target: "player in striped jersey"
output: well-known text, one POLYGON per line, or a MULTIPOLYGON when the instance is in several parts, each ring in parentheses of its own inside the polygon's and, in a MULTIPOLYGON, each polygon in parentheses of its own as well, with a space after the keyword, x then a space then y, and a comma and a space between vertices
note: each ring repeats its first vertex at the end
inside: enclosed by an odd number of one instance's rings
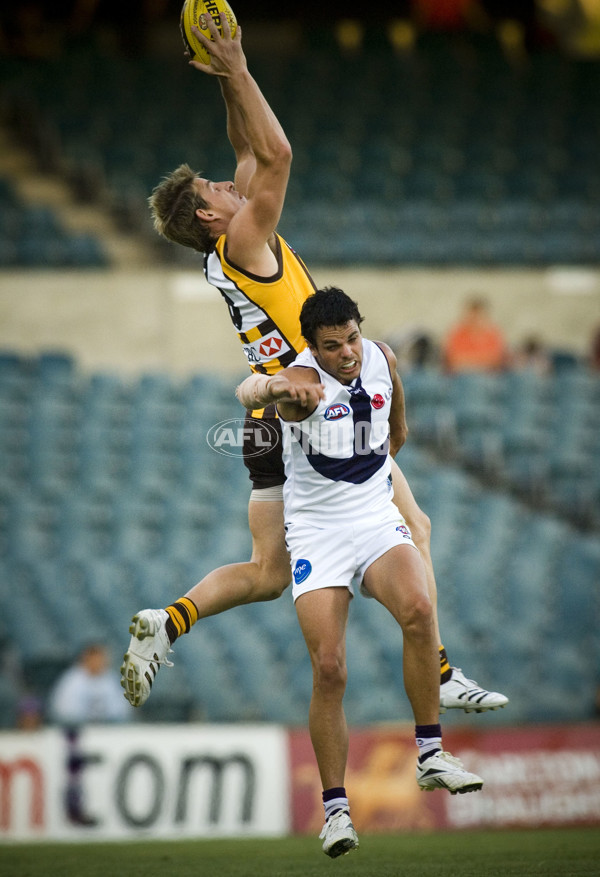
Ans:
MULTIPOLYGON (((234 181, 215 182, 197 175, 188 165, 182 165, 162 181, 153 192, 150 203, 157 231, 167 239, 205 254, 204 269, 207 280, 221 292, 250 367, 257 377, 273 375, 290 363, 305 346, 300 330, 299 315, 303 303, 316 287, 301 259, 276 231, 284 202, 293 154, 284 131, 249 72, 241 44, 241 27, 231 39, 227 19, 222 15, 222 35, 208 16, 211 42, 196 30, 196 35, 211 54, 211 65, 189 62, 203 72, 218 77, 227 112, 227 131, 237 159, 234 181)), ((284 475, 280 441, 266 453, 254 454, 252 429, 245 431, 245 460, 253 485, 249 506, 249 524, 253 541, 252 560, 215 569, 166 610, 143 610, 132 619, 130 645, 121 671, 126 698, 135 706, 141 706, 149 696, 152 683, 174 640, 198 620, 244 603, 278 598, 292 578, 284 536, 282 502, 284 475)), ((481 688, 450 666, 444 648, 440 644, 441 710, 450 707, 483 710, 505 705, 507 697, 481 688)), ((436 585, 429 551, 430 521, 417 505, 402 473, 393 463, 395 498, 425 562, 432 601, 436 606, 436 585)), ((265 407, 258 398, 247 413, 248 424, 264 423, 275 436, 281 433, 273 405, 265 407)))

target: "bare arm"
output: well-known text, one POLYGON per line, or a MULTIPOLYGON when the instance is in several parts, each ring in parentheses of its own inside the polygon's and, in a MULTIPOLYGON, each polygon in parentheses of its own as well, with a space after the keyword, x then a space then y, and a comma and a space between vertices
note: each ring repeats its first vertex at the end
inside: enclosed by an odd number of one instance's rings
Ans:
POLYGON ((249 182, 256 169, 256 160, 248 138, 243 118, 236 104, 229 85, 229 79, 220 76, 219 81, 227 112, 227 135, 236 155, 235 189, 247 197, 249 182))
POLYGON ((390 437, 390 455, 394 458, 405 442, 408 434, 408 428, 406 420, 405 397, 402 383, 397 371, 397 363, 396 356, 388 345, 382 342, 377 342, 388 361, 392 378, 392 395, 389 419, 390 437))
POLYGON ((277 402, 277 408, 286 420, 302 420, 316 408, 320 400, 324 398, 324 388, 315 369, 291 366, 272 376, 254 374, 244 380, 236 389, 236 396, 245 407, 251 409, 260 407, 277 402))
POLYGON ((280 124, 248 70, 241 44, 241 30, 240 26, 232 39, 226 15, 221 15, 222 36, 209 15, 206 22, 212 37, 210 41, 195 27, 194 34, 211 53, 211 65, 205 65, 196 61, 189 62, 198 70, 227 79, 222 89, 228 112, 228 132, 238 160, 238 176, 245 189, 247 201, 232 218, 227 231, 228 255, 239 267, 262 276, 269 276, 278 268, 269 242, 278 223, 284 201, 292 158, 291 147, 280 124))

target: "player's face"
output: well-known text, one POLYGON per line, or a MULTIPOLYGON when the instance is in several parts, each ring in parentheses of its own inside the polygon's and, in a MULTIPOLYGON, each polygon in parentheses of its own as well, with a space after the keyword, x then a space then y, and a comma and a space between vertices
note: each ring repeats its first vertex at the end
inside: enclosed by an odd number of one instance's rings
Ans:
POLYGON ((346 384, 352 383, 360 374, 362 362, 362 338, 359 327, 354 319, 340 326, 322 326, 317 329, 315 346, 309 345, 312 352, 321 367, 341 383, 346 384))
POLYGON ((220 216, 226 219, 230 218, 238 211, 240 207, 247 199, 237 191, 233 182, 231 181, 214 182, 210 180, 202 178, 197 178, 195 184, 200 195, 208 204, 208 210, 215 212, 220 216))

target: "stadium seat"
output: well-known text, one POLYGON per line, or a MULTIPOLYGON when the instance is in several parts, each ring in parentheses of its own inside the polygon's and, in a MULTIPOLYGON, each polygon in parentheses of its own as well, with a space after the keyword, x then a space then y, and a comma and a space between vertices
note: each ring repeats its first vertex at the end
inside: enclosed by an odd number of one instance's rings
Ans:
POLYGON ((21 661, 26 669, 36 667, 43 668, 46 661, 48 669, 47 674, 36 680, 36 690, 43 690, 44 685, 64 663, 68 658, 68 650, 55 621, 47 612, 38 592, 38 571, 35 563, 21 560, 12 560, 1 564, 2 589, 1 593, 3 620, 10 637, 18 650, 21 661), (27 605, 27 612, 22 611, 22 604, 27 605))
POLYGON ((19 698, 19 692, 13 680, 4 674, 0 674, 0 729, 14 729, 17 725, 19 698))
POLYGON ((59 499, 51 494, 40 494, 36 492, 19 492, 9 498, 5 507, 6 551, 12 558, 25 561, 33 558, 34 560, 51 558, 56 555, 59 549, 59 499))
POLYGON ((589 642, 589 636, 598 630, 600 609, 597 599, 597 584, 600 579, 600 543, 593 537, 572 535, 567 541, 557 559, 556 570, 555 611, 556 626, 561 628, 563 638, 567 637, 576 642, 589 642))

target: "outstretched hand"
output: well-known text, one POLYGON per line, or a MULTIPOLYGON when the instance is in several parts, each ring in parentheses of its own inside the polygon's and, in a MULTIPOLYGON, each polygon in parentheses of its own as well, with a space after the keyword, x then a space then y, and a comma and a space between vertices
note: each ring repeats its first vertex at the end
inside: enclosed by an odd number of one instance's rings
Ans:
POLYGON ((220 12, 221 32, 210 14, 202 16, 211 35, 210 39, 203 34, 198 27, 192 26, 191 30, 196 38, 203 46, 211 57, 211 64, 205 64, 195 59, 190 60, 189 64, 195 68, 210 75, 228 77, 235 73, 246 69, 246 60, 241 45, 241 27, 238 23, 234 37, 232 37, 229 23, 226 13, 220 12))

